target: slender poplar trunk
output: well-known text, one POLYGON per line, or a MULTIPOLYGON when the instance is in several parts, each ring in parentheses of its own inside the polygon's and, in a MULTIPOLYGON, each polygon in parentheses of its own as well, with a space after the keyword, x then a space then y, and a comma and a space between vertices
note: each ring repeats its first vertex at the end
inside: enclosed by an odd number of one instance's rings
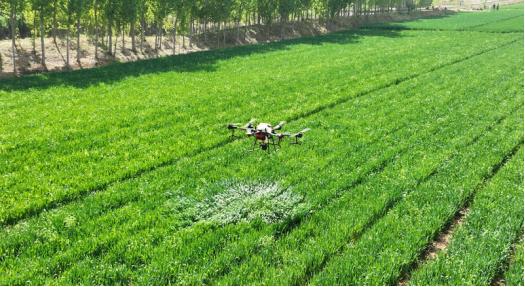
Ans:
POLYGON ((144 28, 145 22, 144 17, 144 13, 142 13, 141 18, 141 39, 140 48, 142 54, 143 52, 144 35, 144 28))
POLYGON ((43 11, 41 11, 40 14, 40 28, 41 40, 42 58, 42 64, 44 67, 45 70, 45 54, 44 37, 44 32, 45 34, 43 23, 43 11))
POLYGON ((220 46, 220 20, 218 23, 217 39, 217 48, 221 47, 220 46))
POLYGON ((112 55, 112 26, 111 28, 112 24, 112 20, 110 18, 108 28, 108 33, 109 49, 109 54, 112 55))
POLYGON ((190 18, 189 40, 189 46, 191 50, 192 46, 192 42, 193 30, 194 25, 193 24, 194 20, 193 19, 193 15, 191 15, 190 18))
POLYGON ((95 1, 94 11, 95 21, 95 59, 98 59, 98 25, 97 8, 97 1, 95 1))
MULTIPOLYGON (((53 8, 53 32, 52 30, 53 41, 55 45, 57 44, 56 39, 57 28, 56 13, 56 9, 57 1, 54 1, 53 8)), ((96 9, 95 12, 96 14, 96 9)))
POLYGON ((204 41, 206 45, 208 43, 208 39, 207 30, 208 32, 207 25, 208 23, 207 14, 205 15, 204 30, 204 41))
POLYGON ((175 49, 176 45, 176 39, 177 25, 179 13, 179 12, 178 10, 176 17, 174 25, 173 42, 173 55, 175 55, 176 51, 175 49))
POLYGON ((239 31, 240 27, 239 29, 240 24, 240 20, 238 21, 237 22, 237 31, 236 40, 236 44, 239 45, 239 31))
POLYGON ((77 20, 77 61, 80 65, 80 55, 81 51, 80 46, 80 16, 77 20))
POLYGON ((135 22, 133 19, 130 24, 130 34, 132 41, 132 50, 135 54, 136 50, 135 33, 135 28, 134 26, 135 22))
POLYGON ((16 33, 15 26, 15 22, 14 18, 15 16, 14 9, 14 5, 12 2, 11 7, 11 16, 10 14, 11 21, 12 39, 12 52, 13 64, 13 68, 15 76, 17 75, 16 61, 15 44, 16 33))
POLYGON ((66 64, 68 71, 70 68, 69 56, 70 44, 69 42, 70 27, 68 22, 67 36, 66 43, 67 43, 66 54, 66 64))
POLYGON ((122 50, 124 53, 125 49, 125 22, 123 22, 122 27, 122 50))

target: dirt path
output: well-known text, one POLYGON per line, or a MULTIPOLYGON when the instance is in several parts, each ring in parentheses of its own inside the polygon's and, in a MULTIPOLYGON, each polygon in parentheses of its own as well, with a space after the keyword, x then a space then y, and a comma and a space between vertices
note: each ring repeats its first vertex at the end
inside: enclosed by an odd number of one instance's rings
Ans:
MULTIPOLYGON (((146 37, 143 52, 137 51, 131 51, 131 38, 125 37, 125 43, 123 48, 121 35, 117 41, 116 55, 112 56, 107 54, 105 49, 99 44, 98 52, 99 58, 95 59, 94 37, 81 36, 80 44, 81 56, 80 64, 76 61, 77 53, 76 38, 70 39, 70 70, 83 69, 106 65, 115 62, 127 62, 157 57, 153 48, 155 37, 146 37)), ((18 76, 38 73, 68 70, 66 63, 66 40, 58 37, 56 45, 51 38, 45 39, 46 59, 46 66, 42 66, 40 39, 16 39, 16 63, 18 71, 18 76)), ((359 17, 342 18, 330 25, 330 29, 316 20, 295 23, 286 27, 286 38, 288 39, 329 33, 342 30, 354 29, 364 24, 414 19, 449 13, 453 11, 414 11, 409 15, 396 13, 377 15, 363 15, 359 17)), ((209 41, 205 43, 203 34, 193 38, 193 44, 190 48, 188 36, 184 40, 184 47, 182 37, 178 35, 175 47, 175 54, 182 54, 199 51, 236 46, 236 27, 226 30, 226 38, 224 46, 221 32, 221 46, 217 48, 216 33, 210 33, 207 37, 209 41)), ((255 25, 240 28, 239 44, 244 45, 280 41, 280 24, 276 23, 271 26, 269 40, 266 26, 259 27, 255 25), (243 33, 246 27, 247 32, 243 33)), ((1 40, 0 45, 0 79, 14 77, 11 47, 11 40, 1 40)), ((157 52, 159 57, 173 55, 173 41, 171 35, 167 35, 163 38, 162 49, 157 52)), ((99 39, 99 43, 107 44, 107 39, 99 39)), ((137 49, 139 49, 140 38, 137 38, 137 49)))

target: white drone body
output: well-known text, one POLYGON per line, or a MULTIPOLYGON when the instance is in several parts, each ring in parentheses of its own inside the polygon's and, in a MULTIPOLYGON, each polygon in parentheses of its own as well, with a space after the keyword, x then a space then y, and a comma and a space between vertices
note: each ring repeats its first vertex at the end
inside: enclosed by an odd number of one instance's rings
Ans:
MULTIPOLYGON (((267 123, 261 123, 255 128, 260 131, 265 131, 266 133, 271 134, 273 130, 272 129, 272 125, 267 123)), ((260 138, 256 137, 257 141, 261 144, 269 144, 269 138, 272 136, 268 135, 270 136, 264 136, 264 138, 260 138)))
POLYGON ((236 124, 228 124, 228 129, 232 130, 232 134, 228 137, 232 137, 241 138, 233 133, 237 130, 242 130, 246 131, 246 136, 249 137, 254 136, 255 138, 254 146, 251 151, 255 151, 258 144, 259 148, 256 149, 268 150, 268 155, 270 152, 269 146, 273 146, 275 151, 280 150, 281 146, 280 144, 284 137, 295 137, 296 141, 288 144, 291 145, 302 145, 296 140, 302 137, 304 133, 311 129, 307 128, 297 133, 293 134, 278 133, 286 122, 282 121, 275 127, 268 123, 260 123, 257 127, 253 127, 252 122, 256 119, 252 119, 249 123, 241 127, 237 127, 237 125, 241 125, 240 123, 236 124), (277 138, 277 143, 276 143, 274 138, 277 138))

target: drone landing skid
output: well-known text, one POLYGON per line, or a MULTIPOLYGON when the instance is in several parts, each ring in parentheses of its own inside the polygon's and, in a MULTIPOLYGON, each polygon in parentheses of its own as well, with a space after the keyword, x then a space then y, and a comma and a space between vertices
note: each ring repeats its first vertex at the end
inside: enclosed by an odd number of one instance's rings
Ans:
POLYGON ((293 144, 301 146, 301 143, 299 143, 297 137, 296 138, 296 142, 289 143, 289 145, 295 145, 293 144))
POLYGON ((241 138, 241 137, 234 134, 234 130, 232 130, 232 134, 229 136, 228 137, 228 138, 233 137, 237 138, 241 138))
POLYGON ((267 155, 271 154, 270 153, 270 145, 274 146, 274 152, 276 152, 280 150, 280 147, 281 147, 279 142, 278 141, 277 145, 272 137, 272 143, 264 144, 259 143, 258 144, 257 139, 255 139, 253 148, 251 150, 247 150, 250 152, 254 152, 253 151, 262 149, 264 150, 268 150, 267 155), (277 150, 276 146, 280 146, 277 150), (259 146, 257 149, 256 146, 259 145, 259 146))

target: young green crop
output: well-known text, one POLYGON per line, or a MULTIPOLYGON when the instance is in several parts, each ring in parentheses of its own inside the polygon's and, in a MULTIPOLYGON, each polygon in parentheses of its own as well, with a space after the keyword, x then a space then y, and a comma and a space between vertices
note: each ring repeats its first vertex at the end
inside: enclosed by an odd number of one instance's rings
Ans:
POLYGON ((454 230, 453 237, 446 252, 439 255, 438 260, 432 260, 413 273, 409 285, 439 285, 488 286, 503 269, 509 259, 512 243, 523 234, 524 208, 523 161, 524 155, 522 146, 519 150, 491 180, 485 188, 477 192, 473 203, 469 209, 468 215, 461 226, 454 230))
POLYGON ((514 256, 511 262, 508 270, 504 273, 505 279, 507 286, 524 286, 524 241, 522 236, 520 241, 515 244, 514 256))
MULTIPOLYGON (((61 271, 64 282, 104 284, 136 282, 141 278, 150 283, 165 277, 146 277, 139 272, 132 276, 133 271, 146 262, 155 263, 143 270, 145 274, 154 274, 155 266, 169 266, 167 262, 175 263, 179 260, 162 260, 175 249, 171 240, 185 240, 186 244, 178 243, 180 247, 177 256, 196 268, 203 268, 190 259, 210 260, 206 252, 214 253, 232 243, 247 244, 275 236, 279 226, 272 226, 257 232, 257 228, 241 241, 237 238, 254 227, 249 224, 242 224, 216 229, 208 224, 200 224, 173 234, 182 225, 166 203, 173 197, 166 192, 200 197, 193 191, 206 186, 201 178, 212 184, 228 176, 240 179, 260 174, 270 174, 301 193, 312 192, 308 199, 324 206, 346 186, 357 182, 371 170, 422 140, 445 123, 438 118, 451 122, 456 120, 444 116, 451 112, 450 107, 468 105, 457 111, 457 127, 449 129, 463 131, 462 126, 469 125, 461 121, 471 105, 483 110, 508 109, 512 104, 501 105, 508 93, 513 94, 514 78, 506 75, 513 75, 514 64, 493 75, 495 81, 503 76, 510 82, 499 88, 498 97, 492 95, 480 103, 498 105, 483 109, 474 96, 468 92, 473 89, 486 94, 491 88, 489 81, 473 82, 461 88, 462 79, 453 75, 474 63, 477 59, 470 59, 458 67, 454 66, 438 74, 448 75, 439 86, 432 80, 437 77, 432 73, 425 76, 426 81, 415 79, 399 87, 393 85, 388 92, 377 92, 344 105, 344 109, 328 109, 312 120, 307 118, 291 125, 300 128, 312 124, 321 128, 319 135, 311 138, 312 147, 305 149, 287 149, 287 153, 277 153, 264 166, 251 165, 254 156, 245 154, 246 142, 240 142, 207 152, 194 158, 185 159, 178 165, 165 167, 136 180, 125 182, 70 206, 44 213, 33 223, 17 225, 12 236, 4 237, 2 250, 9 251, 3 255, 6 274, 2 282, 44 282, 44 278, 52 279, 61 271), (465 89, 465 97, 457 97, 449 85, 449 81, 456 81, 460 89, 465 89), (447 87, 442 96, 436 98, 434 88, 421 95, 421 87, 432 87, 439 90, 442 84, 447 87), (92 270, 108 274, 121 274, 111 280, 92 270), (407 141, 407 136, 418 130, 418 126, 424 129, 407 141), (43 256, 38 261, 32 258, 37 254, 43 256), (161 247, 148 250, 164 241, 161 247), (350 167, 357 168, 347 175, 350 167), (423 102, 427 109, 420 109, 423 102), (117 266, 113 270, 106 266, 117 266), (22 251, 22 257, 15 256, 22 251), (317 193, 315 186, 321 187, 317 193)), ((500 62, 498 57, 509 57, 504 50, 490 53, 483 62, 488 67, 500 62)), ((223 250, 227 260, 236 253, 223 250)), ((485 115, 486 111, 473 114, 485 115)), ((418 149, 413 155, 423 152, 418 149)), ((480 65, 479 70, 487 69, 480 65)))
POLYGON ((489 12, 459 12, 451 14, 447 14, 438 16, 405 21, 376 23, 364 25, 359 28, 364 29, 373 29, 402 30, 408 29, 409 30, 468 30, 479 26, 492 24, 504 20, 516 18, 524 15, 523 10, 511 9, 507 10, 501 7, 499 11, 489 12))
POLYGON ((490 179, 497 167, 518 147, 523 146, 523 109, 520 108, 484 137, 480 138, 470 146, 464 149, 455 157, 448 161, 438 174, 409 194, 384 217, 374 224, 374 226, 365 232, 359 241, 336 258, 330 260, 322 271, 313 277, 310 283, 316 285, 396 285, 400 276, 404 275, 417 260, 428 244, 462 207, 465 201, 472 196, 482 186, 484 181, 490 179))
POLYGON ((1 151, 0 155, 2 179, 0 186, 0 220, 4 225, 66 202, 73 201, 90 192, 102 190, 113 182, 132 178, 163 165, 176 164, 181 159, 227 143, 228 139, 222 136, 226 132, 223 123, 248 121, 253 116, 262 121, 292 120, 368 92, 504 45, 521 38, 516 35, 481 35, 477 33, 399 32, 377 31, 352 31, 276 43, 189 54, 177 57, 117 65, 82 71, 42 75, 6 80, 0 82, 1 110, 8 120, 0 123, 1 151), (470 45, 482 41, 484 45, 470 45))
POLYGON ((504 20, 489 24, 469 29, 473 31, 492 32, 524 32, 524 18, 523 16, 517 17, 506 20, 504 20))

